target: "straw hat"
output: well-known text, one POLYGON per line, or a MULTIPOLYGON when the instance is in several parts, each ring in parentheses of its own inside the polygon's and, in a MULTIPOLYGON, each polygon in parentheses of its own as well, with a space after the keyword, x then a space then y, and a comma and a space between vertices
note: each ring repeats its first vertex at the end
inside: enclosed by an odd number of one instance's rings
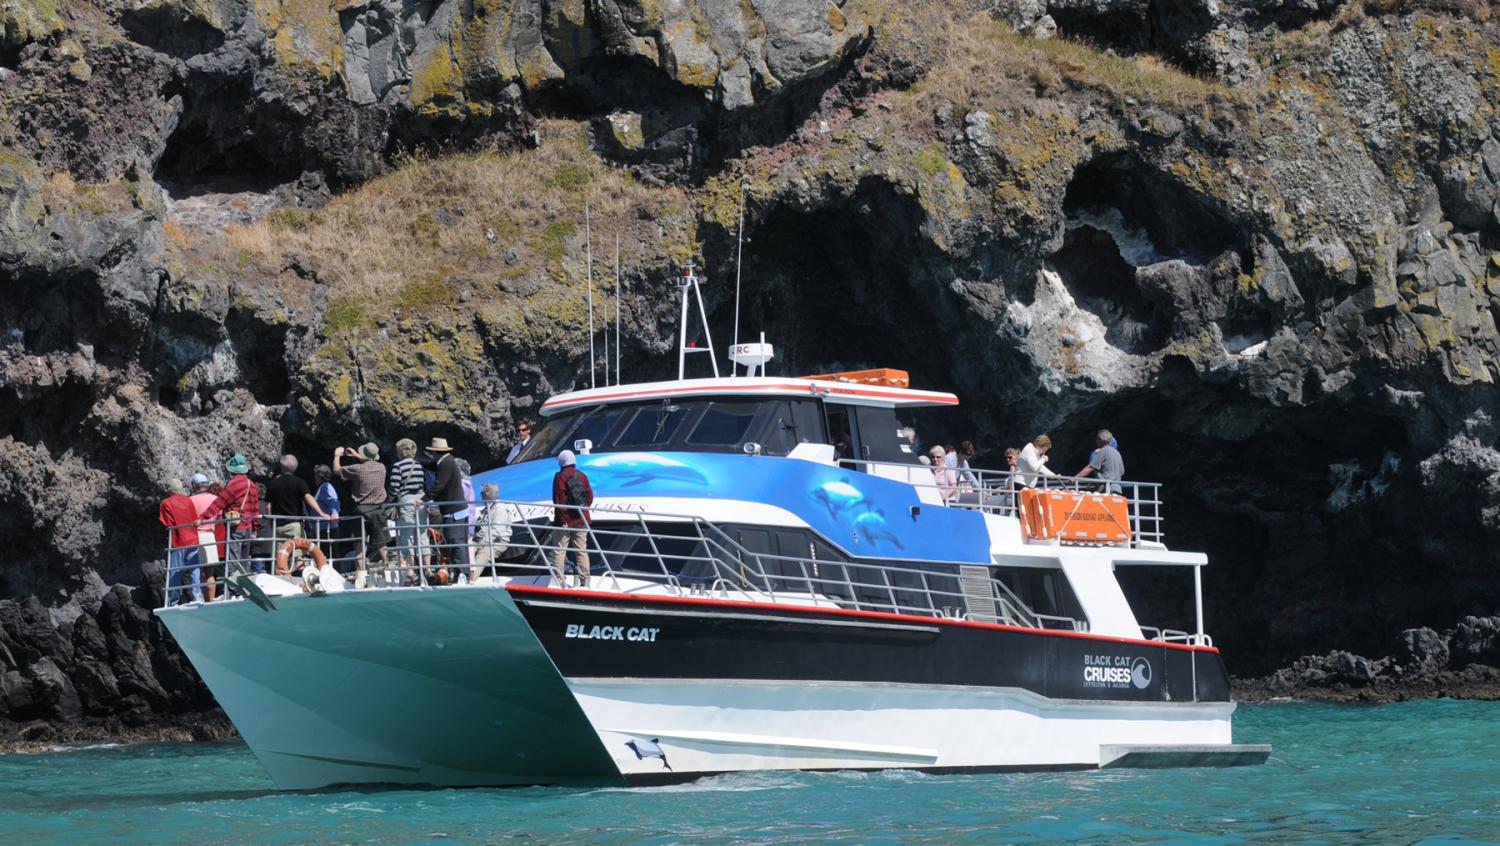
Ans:
POLYGON ((448 446, 446 439, 434 437, 431 442, 426 448, 429 452, 449 452, 453 449, 448 446))

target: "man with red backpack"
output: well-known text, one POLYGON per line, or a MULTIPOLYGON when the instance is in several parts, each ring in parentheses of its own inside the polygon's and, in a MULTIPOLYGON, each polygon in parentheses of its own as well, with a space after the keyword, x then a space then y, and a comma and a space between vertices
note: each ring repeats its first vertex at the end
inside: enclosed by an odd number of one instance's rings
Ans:
MULTIPOLYGON (((570 546, 576 549, 576 571, 579 576, 579 587, 586 589, 589 573, 588 534, 586 529, 591 523, 590 512, 577 508, 557 507, 552 523, 556 528, 552 531, 550 541, 555 578, 565 585, 565 559, 570 546)), ((576 468, 576 458, 572 450, 562 450, 557 459, 560 468, 553 478, 553 503, 558 506, 591 506, 594 498, 587 476, 576 468)))

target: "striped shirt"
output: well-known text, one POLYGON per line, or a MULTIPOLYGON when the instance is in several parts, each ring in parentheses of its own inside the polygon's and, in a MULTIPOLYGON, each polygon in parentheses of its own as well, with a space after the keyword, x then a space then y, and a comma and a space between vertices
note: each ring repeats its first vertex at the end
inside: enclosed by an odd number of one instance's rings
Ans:
POLYGON ((421 467, 416 464, 415 458, 405 458, 396 462, 392 467, 388 475, 388 492, 391 500, 398 500, 404 495, 413 495, 420 496, 424 494, 424 475, 421 467))

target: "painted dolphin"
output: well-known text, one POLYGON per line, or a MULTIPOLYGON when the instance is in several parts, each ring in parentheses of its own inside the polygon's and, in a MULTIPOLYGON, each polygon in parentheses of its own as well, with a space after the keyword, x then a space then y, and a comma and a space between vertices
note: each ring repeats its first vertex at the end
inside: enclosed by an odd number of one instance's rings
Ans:
POLYGON ((836 482, 828 482, 813 489, 809 496, 828 510, 830 518, 837 519, 840 512, 850 509, 862 504, 869 510, 871 504, 859 490, 849 483, 847 476, 836 482))
POLYGON ((885 519, 883 510, 878 509, 858 515, 853 521, 855 529, 867 542, 888 541, 893 544, 899 549, 904 549, 904 545, 896 535, 885 519))
POLYGON ((604 455, 596 458, 591 456, 580 463, 586 471, 606 471, 618 481, 621 487, 634 487, 658 481, 673 481, 702 486, 710 484, 707 476, 697 468, 675 459, 651 453, 632 452, 604 455))

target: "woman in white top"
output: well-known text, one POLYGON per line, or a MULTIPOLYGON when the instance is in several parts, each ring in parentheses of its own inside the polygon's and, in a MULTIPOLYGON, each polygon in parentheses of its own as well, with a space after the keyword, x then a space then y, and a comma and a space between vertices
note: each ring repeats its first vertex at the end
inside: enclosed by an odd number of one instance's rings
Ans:
POLYGON ((1044 465, 1047 459, 1046 454, 1052 445, 1049 437, 1045 434, 1039 436, 1031 443, 1024 446, 1019 455, 1017 463, 1018 476, 1016 483, 1018 489, 1035 487, 1039 475, 1056 476, 1057 474, 1044 465))

